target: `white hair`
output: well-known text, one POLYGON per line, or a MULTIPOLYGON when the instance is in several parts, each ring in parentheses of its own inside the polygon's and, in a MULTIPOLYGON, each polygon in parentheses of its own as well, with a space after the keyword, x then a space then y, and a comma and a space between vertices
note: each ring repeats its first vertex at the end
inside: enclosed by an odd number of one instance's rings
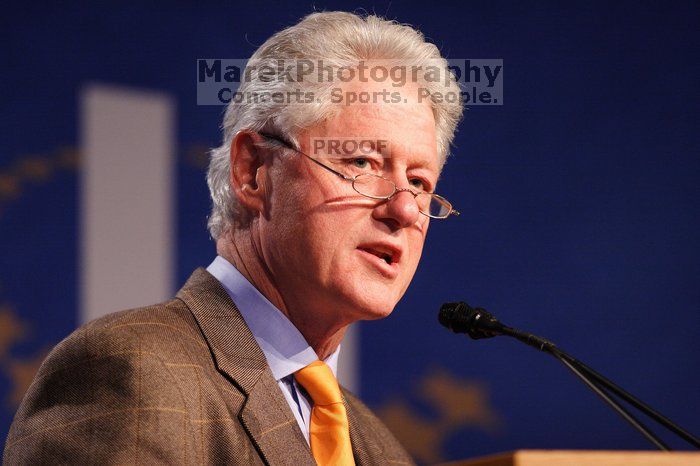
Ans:
MULTIPOLYGON (((295 82, 285 79, 270 79, 269 74, 262 75, 259 65, 267 63, 275 68, 278 60, 320 60, 338 67, 350 66, 364 60, 388 59, 416 66, 438 63, 447 74, 447 62, 434 44, 426 42, 422 33, 411 27, 373 15, 361 16, 346 12, 321 12, 308 15, 298 23, 275 34, 256 50, 249 61, 238 92, 242 95, 271 95, 279 92, 286 94, 296 89, 313 92, 314 102, 295 105, 273 99, 260 99, 256 101, 233 100, 229 103, 223 121, 223 143, 211 151, 207 179, 212 201, 212 210, 208 220, 209 233, 215 239, 237 224, 245 223, 245 212, 241 211, 238 201, 230 186, 230 152, 232 140, 240 130, 279 132, 293 142, 298 131, 318 123, 329 117, 338 108, 330 103, 331 90, 337 83, 306 79, 295 82)), ((436 126, 437 150, 441 168, 446 158, 463 110, 461 100, 448 102, 430 98, 436 126)), ((454 79, 424 83, 431 97, 435 92, 459 94, 459 88, 454 79)))

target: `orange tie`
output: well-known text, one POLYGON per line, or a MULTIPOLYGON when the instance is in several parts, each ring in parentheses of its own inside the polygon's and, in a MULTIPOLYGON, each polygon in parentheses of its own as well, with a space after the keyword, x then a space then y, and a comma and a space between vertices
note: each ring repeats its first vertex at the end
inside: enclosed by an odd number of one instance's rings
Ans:
POLYGON ((318 465, 322 466, 337 465, 355 465, 351 445, 349 433, 349 425, 346 410, 338 383, 329 366, 322 361, 317 360, 295 373, 295 378, 299 384, 303 386, 313 400, 314 404, 311 414, 310 437, 310 442, 312 453, 318 465))

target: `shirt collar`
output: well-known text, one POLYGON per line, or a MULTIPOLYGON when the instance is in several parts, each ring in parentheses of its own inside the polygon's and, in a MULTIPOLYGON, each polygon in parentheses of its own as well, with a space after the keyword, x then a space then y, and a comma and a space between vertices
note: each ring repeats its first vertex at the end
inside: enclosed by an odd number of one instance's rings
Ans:
MULTIPOLYGON (((290 320, 251 284, 233 265, 221 256, 217 256, 207 268, 209 273, 219 280, 235 304, 264 354, 274 377, 278 381, 292 374, 320 358, 308 344, 303 336, 290 320)), ((325 361, 337 378, 337 364, 340 345, 325 361)))

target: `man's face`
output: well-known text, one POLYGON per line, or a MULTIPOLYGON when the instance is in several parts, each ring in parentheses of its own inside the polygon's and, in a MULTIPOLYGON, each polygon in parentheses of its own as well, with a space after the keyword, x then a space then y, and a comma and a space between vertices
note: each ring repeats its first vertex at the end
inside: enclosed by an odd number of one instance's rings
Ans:
MULTIPOLYGON (((305 320, 323 325, 333 323, 344 325, 354 321, 380 318, 388 315, 405 292, 417 268, 429 223, 429 217, 419 213, 415 198, 411 193, 401 192, 388 201, 368 199, 354 191, 351 183, 338 177, 295 152, 284 157, 275 157, 269 175, 267 195, 269 210, 256 224, 260 251, 274 284, 280 292, 295 321, 305 320)), ((410 102, 399 104, 384 102, 366 105, 353 105, 343 108, 338 115, 301 133, 298 137, 302 151, 337 171, 352 176, 367 172, 380 175, 393 181, 398 187, 415 189, 422 184, 427 191, 433 191, 439 172, 434 117, 429 104, 415 102, 416 90, 404 89, 401 94, 410 102), (368 151, 345 153, 341 144, 340 150, 329 150, 331 140, 373 140, 383 153, 368 151)), ((345 91, 355 92, 373 89, 365 84, 363 88, 349 87, 345 91)), ((352 149, 352 142, 343 148, 352 149)))

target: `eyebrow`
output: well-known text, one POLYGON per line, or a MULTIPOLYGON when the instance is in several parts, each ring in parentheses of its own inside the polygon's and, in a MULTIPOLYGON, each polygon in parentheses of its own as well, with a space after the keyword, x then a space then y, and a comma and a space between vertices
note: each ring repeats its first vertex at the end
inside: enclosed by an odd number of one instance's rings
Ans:
POLYGON ((327 155, 331 158, 335 156, 341 157, 346 156, 359 157, 357 158, 366 157, 376 157, 384 159, 390 158, 390 155, 385 154, 381 149, 369 139, 364 139, 360 142, 368 141, 373 143, 369 147, 366 145, 358 144, 350 150, 342 142, 339 147, 332 147, 327 155))
MULTIPOLYGON (((441 172, 439 169, 433 170, 429 162, 422 160, 413 160, 410 157, 407 164, 407 169, 423 169, 427 171, 432 175, 436 175, 434 181, 430 180, 434 188, 437 184, 440 178, 441 172)), ((265 132, 259 132, 259 134, 267 139, 273 140, 286 147, 295 151, 303 153, 305 155, 309 156, 296 147, 294 144, 282 137, 265 132)), ((387 143, 385 151, 377 150, 376 146, 373 145, 371 152, 357 154, 356 157, 376 155, 385 160, 390 160, 394 157, 391 156, 391 145, 387 143)), ((355 155, 348 152, 344 150, 344 155, 355 155)), ((371 140, 370 137, 364 140, 371 140)), ((319 154, 314 154, 312 155, 316 156, 319 154)), ((385 140, 388 143, 391 141, 385 140)))

